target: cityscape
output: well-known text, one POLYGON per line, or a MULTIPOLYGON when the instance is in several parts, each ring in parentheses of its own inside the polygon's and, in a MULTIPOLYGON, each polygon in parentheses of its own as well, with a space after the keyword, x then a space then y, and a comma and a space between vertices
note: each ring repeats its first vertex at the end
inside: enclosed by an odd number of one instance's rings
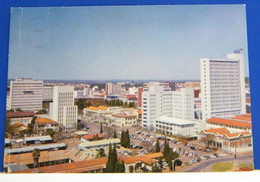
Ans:
MULTIPOLYGON (((177 44, 166 39, 168 30, 162 29, 163 33, 159 35, 151 33, 165 27, 157 26, 162 22, 148 13, 152 10, 176 17, 178 7, 183 10, 188 24, 195 12, 201 12, 202 21, 213 21, 202 13, 222 11, 223 14, 233 12, 234 16, 240 13, 245 16, 244 6, 195 6, 156 7, 119 7, 57 8, 41 8, 36 11, 29 8, 13 8, 11 14, 9 76, 7 88, 6 124, 4 158, 4 172, 9 173, 154 173, 250 171, 254 169, 253 158, 250 92, 250 85, 247 68, 246 39, 241 38, 240 44, 243 48, 236 49, 237 42, 228 33, 245 36, 244 22, 237 21, 237 26, 242 27, 237 34, 236 23, 223 34, 225 41, 235 43, 221 47, 218 52, 211 53, 212 49, 204 45, 211 41, 216 41, 219 37, 202 41, 201 45, 206 52, 200 57, 191 51, 187 58, 180 56, 182 60, 176 61, 170 50, 163 50, 158 47, 177 44), (66 13, 68 19, 74 19, 77 12, 87 20, 77 19, 82 25, 83 31, 75 29, 71 30, 70 22, 66 31, 76 33, 68 36, 59 35, 59 41, 70 42, 75 48, 68 49, 68 45, 63 45, 50 38, 57 32, 58 28, 51 24, 53 14, 66 13), (88 37, 85 47, 95 52, 80 53, 83 58, 73 62, 66 61, 67 57, 78 58, 78 51, 83 49, 76 40, 81 40, 89 33, 92 38, 88 37), (90 12, 95 14, 106 12, 93 18, 98 22, 93 23, 90 31, 88 19, 93 17, 90 12), (131 41, 138 46, 129 52, 126 47, 131 47, 131 43, 122 45, 131 41), (115 27, 114 19, 119 20, 120 29, 115 27), (56 52, 54 57, 64 61, 54 62, 52 55, 56 52), (160 38, 162 44, 157 46, 148 45, 157 43, 160 38), (128 38, 117 37, 118 33, 128 38), (45 63, 39 60, 49 58, 45 63), (37 34, 30 37, 31 31, 37 34), (107 25, 100 25, 99 20, 107 25), (65 50, 61 55, 59 49, 65 50), (140 36, 148 36, 140 40, 140 36), (33 45, 40 41, 41 45, 33 45), (114 58, 114 52, 119 59, 114 58), (107 26, 104 30, 99 27, 107 26), (32 61, 35 57, 39 61, 32 61), (71 36, 73 40, 67 41, 71 36), (232 45, 234 50, 229 50, 232 45), (55 33, 51 32, 55 28, 55 33), (151 56, 147 56, 148 51, 151 56)), ((174 24, 168 23, 175 20, 170 18, 162 23, 173 28, 174 24)), ((216 19, 216 26, 227 23, 216 19)), ((61 23, 56 19, 58 26, 64 28, 66 23, 61 23)), ((183 30, 174 30, 173 33, 180 34, 183 30)), ((201 31, 202 26, 192 27, 201 31)))

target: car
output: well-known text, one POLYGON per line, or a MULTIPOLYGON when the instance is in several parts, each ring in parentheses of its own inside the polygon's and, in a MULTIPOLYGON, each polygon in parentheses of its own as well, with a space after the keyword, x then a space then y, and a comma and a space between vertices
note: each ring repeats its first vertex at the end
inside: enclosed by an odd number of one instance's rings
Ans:
POLYGON ((193 150, 195 150, 195 146, 191 145, 190 148, 193 150))
POLYGON ((201 161, 202 160, 204 160, 206 159, 202 156, 200 156, 201 161))
POLYGON ((190 152, 189 155, 189 157, 193 157, 193 152, 190 152))
POLYGON ((185 156, 188 156, 189 154, 189 152, 187 150, 185 153, 185 156))
POLYGON ((216 156, 216 157, 220 157, 219 154, 216 153, 212 154, 216 156))
POLYGON ((195 151, 194 156, 198 156, 198 153, 196 152, 195 151))
POLYGON ((196 163, 199 162, 195 159, 193 159, 189 162, 192 163, 196 163))
POLYGON ((191 163, 187 162, 185 162, 186 167, 187 166, 191 165, 191 163))
POLYGON ((175 166, 181 166, 183 162, 179 159, 176 159, 174 160, 175 166))

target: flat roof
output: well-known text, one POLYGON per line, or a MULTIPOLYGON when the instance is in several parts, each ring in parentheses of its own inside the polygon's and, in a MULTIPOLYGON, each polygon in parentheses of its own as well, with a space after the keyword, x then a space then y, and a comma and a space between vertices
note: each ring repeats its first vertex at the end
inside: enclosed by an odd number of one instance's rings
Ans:
POLYGON ((189 120, 182 119, 170 117, 162 116, 158 118, 154 121, 159 121, 172 124, 179 125, 184 125, 195 124, 195 123, 189 120))
POLYGON ((120 139, 116 138, 114 139, 107 139, 103 140, 93 141, 86 142, 79 144, 79 147, 86 147, 84 148, 88 147, 92 147, 102 145, 109 145, 111 143, 113 146, 113 143, 120 143, 120 139))
POLYGON ((43 150, 47 150, 59 148, 66 147, 66 144, 64 143, 56 143, 54 144, 49 144, 36 146, 32 146, 21 148, 9 149, 5 149, 4 152, 5 153, 13 154, 18 153, 32 152, 35 149, 43 150))
POLYGON ((48 141, 53 139, 48 135, 46 136, 40 136, 30 137, 26 137, 25 136, 24 141, 34 141, 38 140, 43 141, 48 141))
POLYGON ((77 135, 85 135, 89 133, 86 131, 75 131, 77 132, 73 132, 77 135))

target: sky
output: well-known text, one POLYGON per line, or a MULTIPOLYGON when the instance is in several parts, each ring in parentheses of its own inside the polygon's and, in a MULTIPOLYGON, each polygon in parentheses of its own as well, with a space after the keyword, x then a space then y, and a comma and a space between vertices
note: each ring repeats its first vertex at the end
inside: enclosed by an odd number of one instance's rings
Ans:
POLYGON ((19 77, 40 79, 89 80, 107 80, 111 79, 134 80, 200 80, 200 58, 210 57, 225 58, 227 54, 232 53, 237 49, 243 48, 245 64, 245 75, 248 76, 247 38, 246 25, 246 9, 244 5, 167 5, 157 6, 108 6, 74 7, 11 8, 11 12, 8 79, 19 77))

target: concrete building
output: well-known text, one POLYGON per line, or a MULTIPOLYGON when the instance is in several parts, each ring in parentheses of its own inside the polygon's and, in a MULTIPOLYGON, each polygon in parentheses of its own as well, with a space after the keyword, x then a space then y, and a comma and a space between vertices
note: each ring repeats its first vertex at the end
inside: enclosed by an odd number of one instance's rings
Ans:
POLYGON ((252 129, 251 118, 251 114, 244 114, 246 115, 235 116, 235 117, 224 119, 226 118, 216 118, 218 117, 211 118, 206 121, 207 122, 206 127, 207 129, 216 128, 220 128, 225 127, 232 133, 248 131, 250 131, 251 133, 252 129))
POLYGON ((76 129, 77 123, 77 116, 78 110, 77 106, 74 105, 74 99, 73 95, 74 91, 74 87, 72 86, 55 86, 54 88, 53 99, 53 103, 50 104, 50 116, 52 120, 57 121, 58 121, 59 125, 64 127, 66 130, 69 129, 76 129))
POLYGON ((137 107, 140 107, 141 109, 142 105, 142 98, 143 88, 141 87, 138 88, 138 94, 137 92, 138 98, 138 103, 137 107))
POLYGON ((43 101, 52 101, 53 99, 53 87, 49 86, 43 86, 43 101))
POLYGON ((85 151, 88 150, 94 150, 103 148, 104 149, 108 148, 110 144, 116 144, 116 146, 120 147, 120 141, 121 143, 120 139, 116 138, 114 139, 109 139, 94 141, 89 141, 79 144, 78 149, 81 150, 85 151))
POLYGON ((34 115, 35 115, 33 111, 27 111, 23 112, 8 112, 6 113, 6 117, 10 119, 10 125, 17 124, 15 123, 20 123, 26 126, 30 123, 34 115))
POLYGON ((176 136, 194 136, 196 132, 195 129, 195 123, 191 121, 181 119, 170 117, 161 116, 155 120, 155 131, 159 133, 176 136))
POLYGON ((24 111, 37 111, 42 109, 43 88, 43 81, 35 80, 32 78, 16 78, 15 81, 11 81, 10 84, 9 102, 8 106, 9 106, 8 110, 11 109, 18 109, 18 108, 24 111))
POLYGON ((248 152, 253 150, 252 145, 252 137, 251 133, 247 131, 241 132, 231 133, 227 128, 223 127, 222 128, 218 128, 208 129, 201 132, 200 136, 200 140, 205 142, 208 145, 214 147, 221 148, 222 150, 223 151, 235 154, 237 153, 248 152))
POLYGON ((245 84, 244 69, 244 65, 243 54, 235 54, 228 54, 226 59, 212 58, 201 58, 200 61, 201 83, 201 91, 203 118, 205 120, 214 117, 228 118, 237 115, 246 114, 245 84))
POLYGON ((121 93, 121 86, 120 84, 116 84, 109 82, 110 83, 106 83, 105 90, 105 92, 107 96, 110 95, 120 95, 121 93))
POLYGON ((144 90, 142 96, 142 127, 149 130, 153 130, 154 124, 155 119, 161 116, 173 117, 181 119, 186 119, 190 120, 194 119, 194 88, 179 88, 178 91, 173 91, 169 83, 150 82, 144 90))

